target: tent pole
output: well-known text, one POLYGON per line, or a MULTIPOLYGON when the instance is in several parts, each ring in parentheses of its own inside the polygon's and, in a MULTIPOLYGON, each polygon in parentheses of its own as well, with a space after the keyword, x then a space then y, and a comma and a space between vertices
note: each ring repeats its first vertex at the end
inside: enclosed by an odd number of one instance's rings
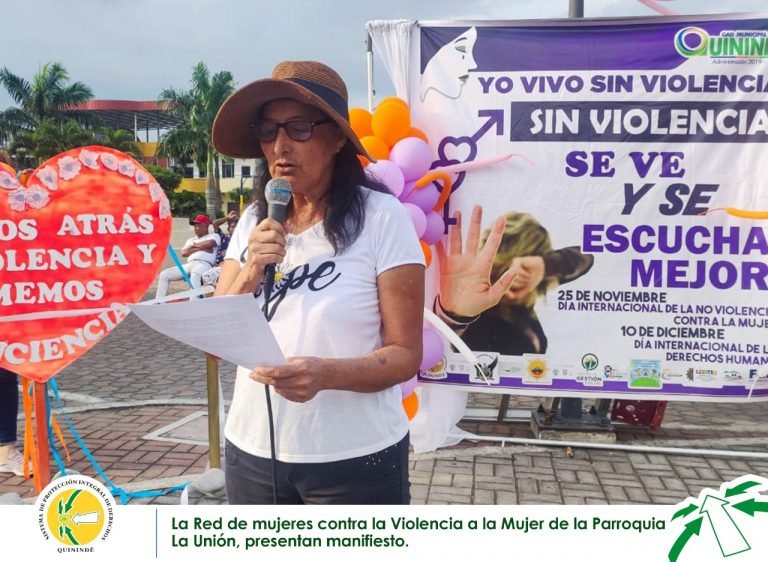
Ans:
POLYGON ((368 85, 368 108, 372 113, 374 105, 374 85, 373 62, 372 37, 368 32, 366 40, 367 75, 368 85))
POLYGON ((569 18, 584 18, 584 0, 569 0, 569 18))

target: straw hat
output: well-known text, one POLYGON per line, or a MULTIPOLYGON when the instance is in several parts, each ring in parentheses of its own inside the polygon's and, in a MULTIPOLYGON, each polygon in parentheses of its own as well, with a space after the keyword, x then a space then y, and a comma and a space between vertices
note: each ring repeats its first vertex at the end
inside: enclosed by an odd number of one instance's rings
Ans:
POLYGON ((260 118, 260 112, 263 104, 276 99, 287 98, 318 108, 338 125, 355 148, 357 153, 373 161, 350 126, 349 120, 347 87, 341 77, 327 65, 313 61, 283 61, 275 67, 270 78, 255 81, 239 89, 227 99, 220 109, 213 124, 212 138, 215 149, 226 156, 239 158, 264 157, 263 153, 252 127, 252 123, 260 118))

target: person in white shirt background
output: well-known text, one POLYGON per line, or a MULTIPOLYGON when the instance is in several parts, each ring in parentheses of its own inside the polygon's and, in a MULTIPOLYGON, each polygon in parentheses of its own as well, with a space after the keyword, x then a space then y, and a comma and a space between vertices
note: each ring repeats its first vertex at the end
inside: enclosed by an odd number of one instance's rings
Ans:
POLYGON ((214 267, 204 273, 202 277, 202 281, 203 285, 216 286, 221 272, 221 265, 224 261, 230 240, 239 219, 239 214, 235 211, 231 211, 227 216, 214 220, 212 224, 214 228, 214 232, 220 236, 220 243, 216 251, 214 267), (227 228, 226 232, 219 228, 226 222, 227 228))
MULTIPOLYGON (((208 216, 200 214, 189 222, 194 227, 195 236, 188 239, 182 248, 181 255, 187 258, 187 263, 182 266, 189 277, 193 288, 201 288, 203 274, 214 266, 216 259, 216 250, 221 241, 218 234, 209 232, 209 227, 213 224, 208 216)), ((177 281, 185 278, 177 266, 163 270, 160 274, 155 298, 162 298, 168 294, 171 281, 177 281)))

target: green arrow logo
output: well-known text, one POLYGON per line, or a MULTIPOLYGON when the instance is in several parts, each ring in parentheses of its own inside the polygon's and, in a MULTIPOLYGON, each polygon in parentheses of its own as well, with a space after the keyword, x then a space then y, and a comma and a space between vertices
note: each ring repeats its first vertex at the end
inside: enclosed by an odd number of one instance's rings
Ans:
POLYGON ((82 490, 78 489, 71 494, 66 503, 64 507, 64 513, 68 513, 71 509, 75 499, 80 494, 82 490))
POLYGON ((669 562, 676 562, 684 549, 694 536, 700 535, 705 515, 723 557, 728 557, 753 550, 737 523, 748 523, 741 514, 736 514, 731 510, 735 509, 751 517, 758 513, 768 513, 768 497, 759 494, 760 489, 768 489, 768 479, 751 474, 723 484, 718 491, 707 489, 701 491, 698 498, 690 498, 676 506, 677 511, 672 515, 671 520, 681 519, 685 527, 668 553, 669 562), (686 519, 694 519, 686 523, 686 519))
POLYGON ((671 520, 675 520, 679 517, 684 517, 700 508, 695 504, 691 503, 674 514, 671 520))
POLYGON ((699 535, 702 525, 703 517, 699 517, 685 525, 685 529, 674 543, 668 554, 669 562, 676 562, 683 549, 691 538, 695 535, 699 535))
POLYGON ((731 503, 712 495, 708 495, 705 499, 699 513, 705 513, 708 518, 717 542, 724 557, 726 557, 746 551, 751 548, 738 527, 725 508, 731 503))
POLYGON ((66 525, 64 528, 64 533, 71 543, 72 544, 76 546, 80 544, 76 539, 70 528, 66 525))
POLYGON ((761 485, 759 482, 750 481, 746 481, 725 491, 725 496, 726 498, 741 494, 753 487, 761 485))
POLYGON ((737 509, 753 517, 756 512, 768 512, 768 502, 764 502, 758 501, 753 498, 748 499, 732 506, 735 509, 737 509))

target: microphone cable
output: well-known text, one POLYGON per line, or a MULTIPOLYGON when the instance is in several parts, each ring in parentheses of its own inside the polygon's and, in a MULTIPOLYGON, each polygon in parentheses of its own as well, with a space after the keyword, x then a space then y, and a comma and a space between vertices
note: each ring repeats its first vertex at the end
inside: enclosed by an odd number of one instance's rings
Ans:
MULTIPOLYGON (((286 180, 278 178, 272 178, 267 183, 264 189, 264 193, 267 204, 267 217, 283 224, 285 217, 287 206, 292 196, 292 190, 290 185, 286 180)), ((277 496, 277 467, 276 442, 270 390, 268 385, 264 385, 269 426, 269 432, 271 456, 272 483, 273 487, 273 504, 278 505, 277 496)), ((275 281, 275 264, 268 264, 265 269, 265 275, 263 285, 263 290, 265 299, 262 311, 268 323, 270 318, 268 308, 275 281)))
MULTIPOLYGON (((269 435, 271 455, 271 470, 273 494, 273 505, 278 505, 277 496, 277 471, 276 442, 271 397, 269 385, 264 385, 267 410, 269 430, 269 435)), ((265 297, 262 312, 269 323, 268 307, 274 283, 265 283, 263 288, 265 297)))

